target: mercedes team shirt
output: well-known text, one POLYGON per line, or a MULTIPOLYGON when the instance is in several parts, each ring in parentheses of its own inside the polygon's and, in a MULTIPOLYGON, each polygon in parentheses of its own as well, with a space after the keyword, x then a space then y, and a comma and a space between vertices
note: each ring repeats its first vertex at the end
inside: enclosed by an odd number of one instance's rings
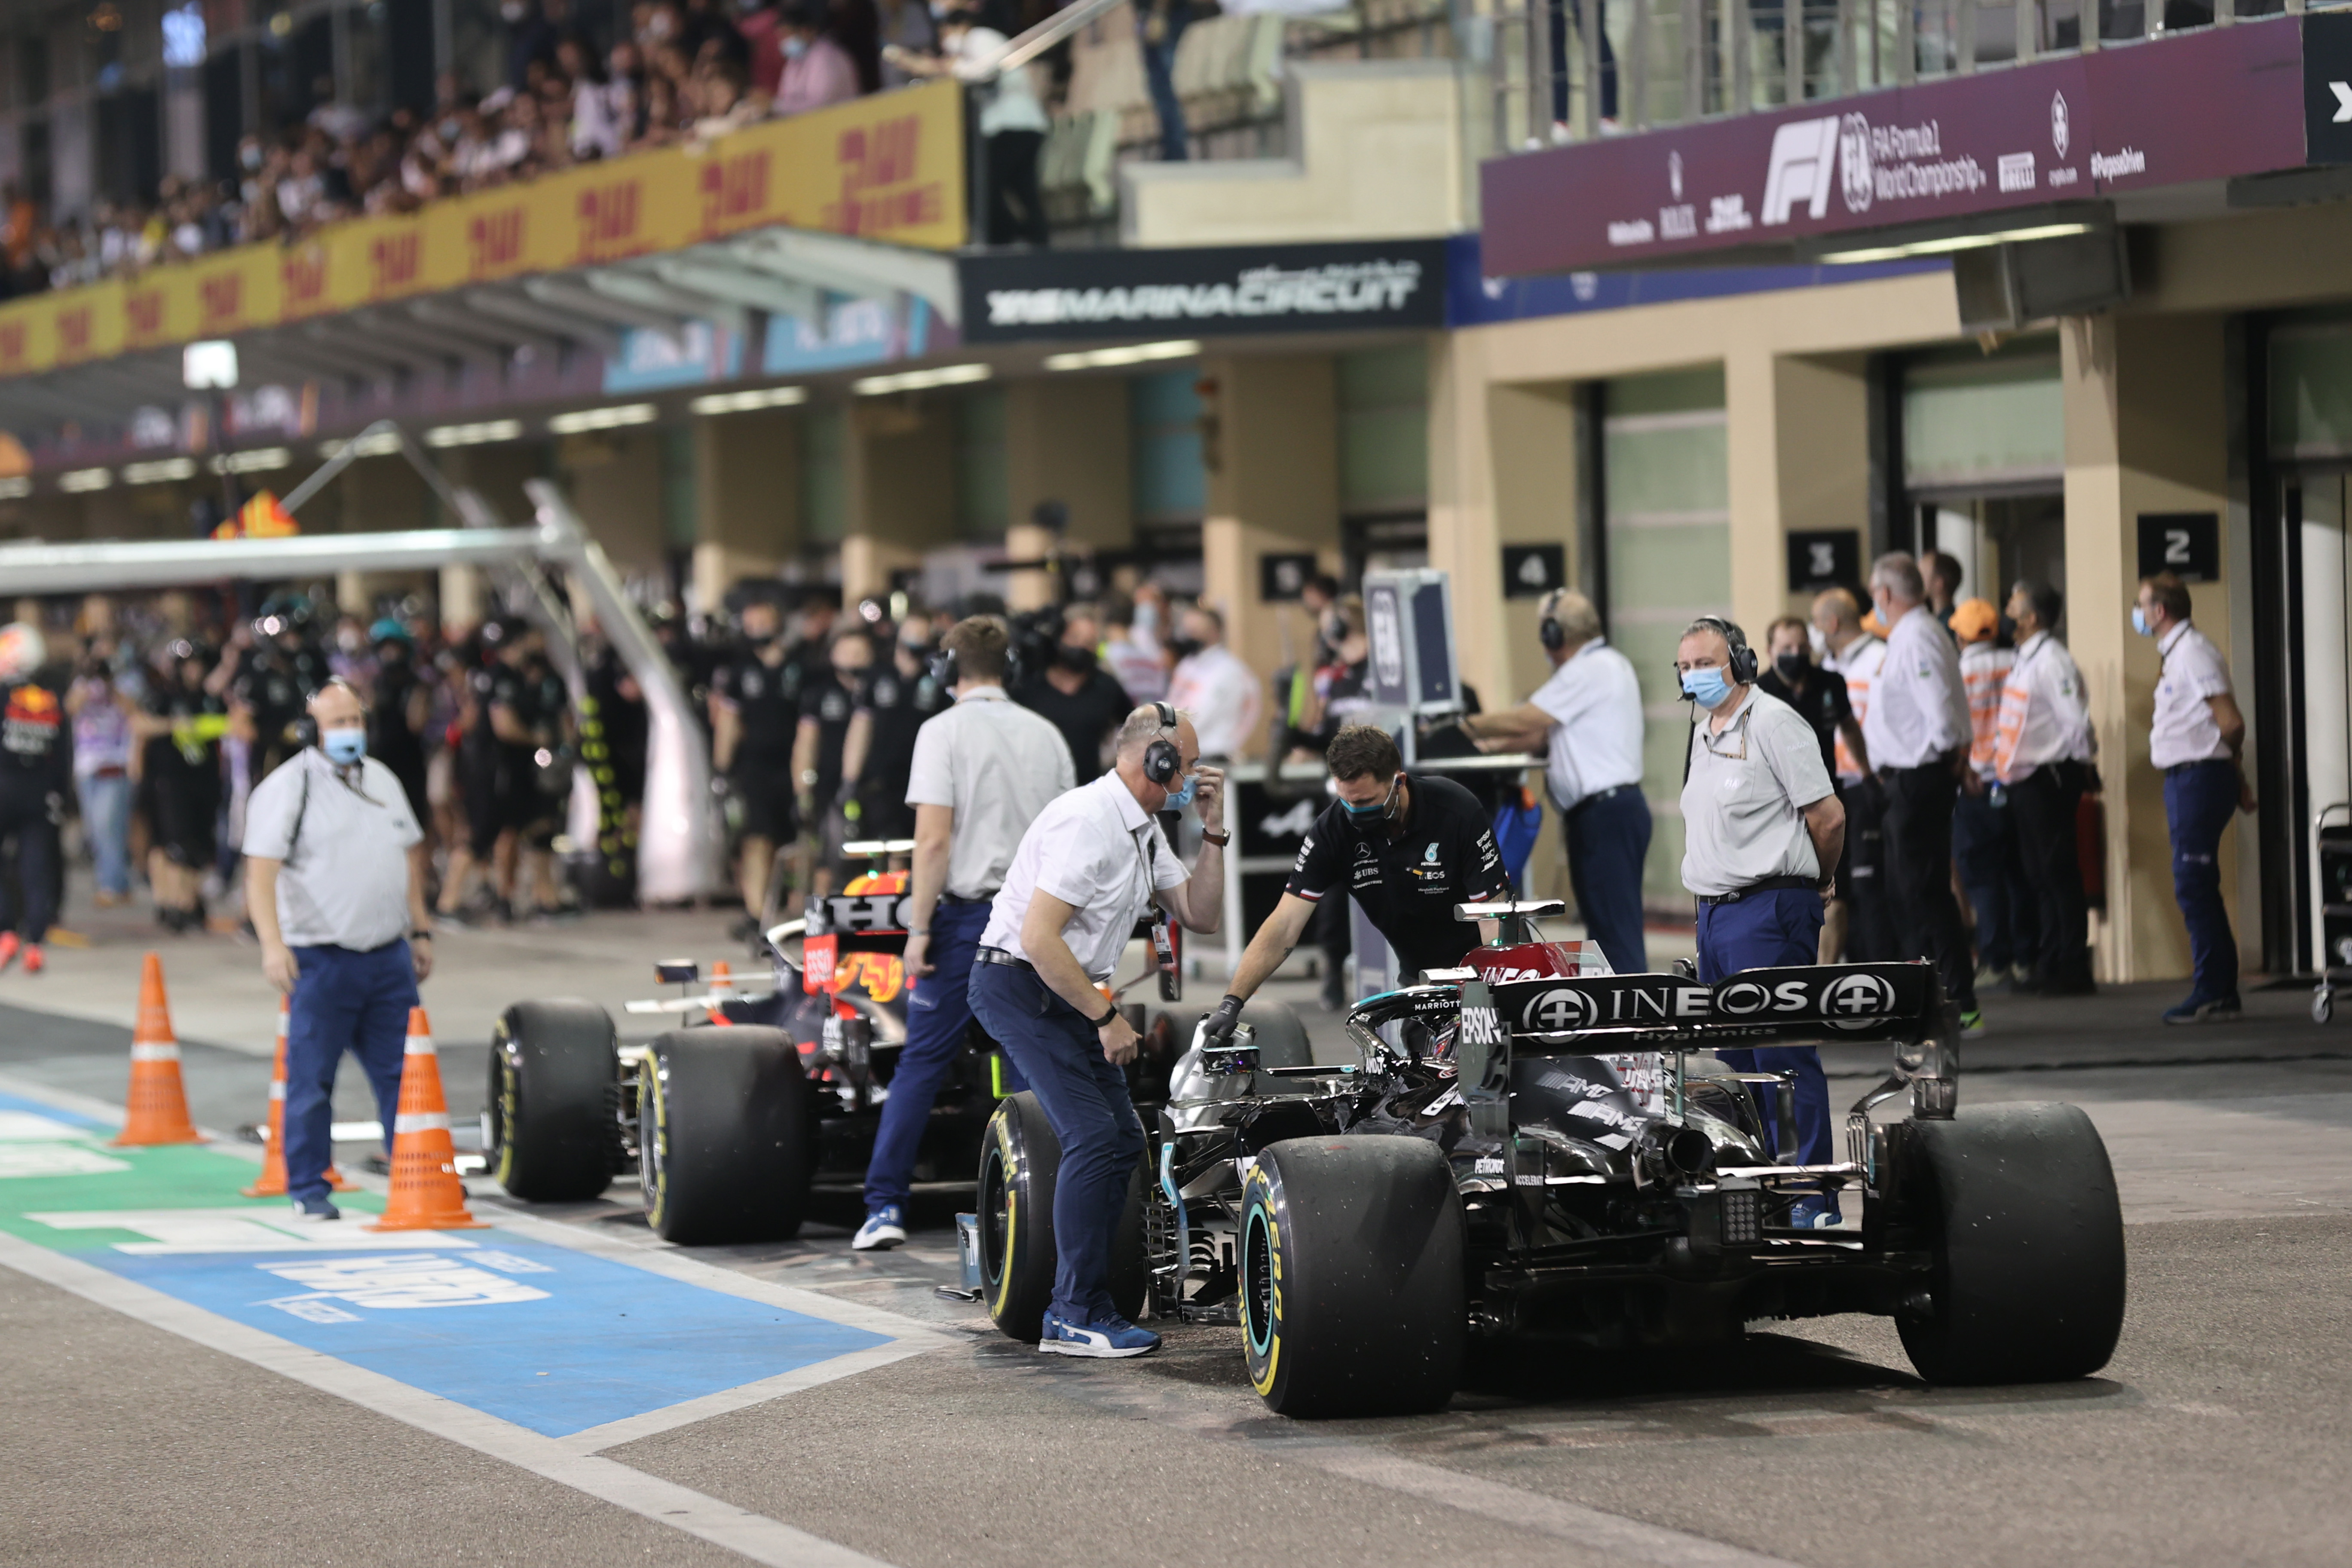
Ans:
POLYGON ((1477 924, 1453 919, 1453 905, 1508 897, 1509 887, 1487 819, 1474 796, 1461 785, 1441 776, 1409 773, 1410 805, 1401 833, 1391 837, 1386 822, 1359 829, 1341 803, 1334 800, 1315 822, 1303 845, 1284 891, 1313 902, 1336 889, 1351 894, 1398 955, 1400 976, 1412 976, 1423 970, 1453 967, 1480 942, 1477 924))

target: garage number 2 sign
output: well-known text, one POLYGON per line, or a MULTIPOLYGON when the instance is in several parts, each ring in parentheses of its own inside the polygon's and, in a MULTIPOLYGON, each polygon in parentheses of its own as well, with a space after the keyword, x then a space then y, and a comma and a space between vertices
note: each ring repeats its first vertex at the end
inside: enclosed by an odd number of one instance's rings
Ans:
POLYGON ((2210 582, 2220 576, 2221 531, 2219 514, 2212 512, 2187 512, 2179 513, 2144 513, 2138 515, 2138 574, 2144 578, 2168 572, 2186 582, 2210 582))

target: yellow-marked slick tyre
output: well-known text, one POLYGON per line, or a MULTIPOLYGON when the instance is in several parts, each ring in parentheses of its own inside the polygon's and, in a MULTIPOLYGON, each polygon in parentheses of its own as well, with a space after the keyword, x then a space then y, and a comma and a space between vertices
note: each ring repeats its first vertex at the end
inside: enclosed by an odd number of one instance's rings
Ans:
POLYGON ((1033 1092, 1024 1090, 1000 1100, 984 1136, 978 1175, 978 1207, 984 1299, 992 1321, 1009 1338, 1034 1343, 1042 1333, 1042 1318, 1052 1300, 1056 1258, 1051 1224, 1061 1146, 1033 1092))
POLYGON ((576 999, 521 1002, 508 1008, 496 1022, 489 1058, 486 1151, 492 1173, 510 1196, 533 1203, 583 1202, 601 1195, 612 1181, 619 1151, 615 1100, 618 1061, 613 1021, 600 1006, 576 999))
POLYGON ((1900 1182, 1922 1227, 1932 1238, 1935 1267, 1928 1312, 1896 1317, 1904 1348, 1922 1377, 1938 1385, 2058 1382, 2088 1376, 2107 1363, 2119 1339, 2126 1299, 2126 1257, 2117 1190, 2107 1152, 2094 1124, 2079 1108, 2059 1103, 2020 1103, 1966 1109, 1953 1121, 1909 1121, 1895 1124, 1900 1182))
POLYGON ((813 1096, 795 1042, 779 1028, 742 1026, 674 1031, 658 1037, 648 1049, 638 1077, 641 1176, 649 1226, 667 1240, 682 1245, 738 1243, 791 1238, 798 1232, 807 1207, 817 1132, 813 1096))
POLYGON ((1245 1360, 1252 1384, 1274 1411, 1300 1417, 1400 1415, 1437 1410, 1448 1402, 1459 1378, 1466 1335, 1463 1213, 1453 1174, 1435 1143, 1402 1136, 1345 1135, 1284 1140, 1261 1151, 1244 1192, 1240 1283, 1245 1360))

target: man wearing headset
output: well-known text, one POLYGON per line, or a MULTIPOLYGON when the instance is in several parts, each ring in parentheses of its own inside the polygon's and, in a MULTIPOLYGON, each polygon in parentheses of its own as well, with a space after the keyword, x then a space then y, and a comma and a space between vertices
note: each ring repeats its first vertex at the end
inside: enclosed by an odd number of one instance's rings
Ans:
POLYGON ((1097 986, 1110 979, 1138 921, 1155 901, 1196 934, 1219 929, 1223 879, 1223 773, 1200 764, 1200 743, 1189 717, 1161 702, 1136 709, 1117 731, 1114 771, 1053 800, 1028 826, 997 893, 970 974, 973 1013, 1026 1079, 1061 1146, 1052 1219, 1057 1276, 1039 1348, 1044 1352, 1097 1358, 1136 1357, 1157 1348, 1160 1338, 1120 1317, 1109 1294, 1110 1258, 1128 1185, 1146 1142, 1122 1071, 1137 1052, 1137 1036, 1097 986), (1199 805, 1203 846, 1189 876, 1154 817, 1191 803, 1199 805))
MULTIPOLYGON (((1676 669, 1683 695, 1700 712, 1692 731, 1681 804, 1686 841, 1681 879, 1696 899, 1699 979, 1712 984, 1745 969, 1815 965, 1823 915, 1822 892, 1840 858, 1845 819, 1811 725, 1792 708, 1756 688, 1758 658, 1736 623, 1708 616, 1688 626, 1678 645, 1676 669)), ((1803 1047, 1717 1051, 1736 1071, 1794 1071, 1797 1135, 1802 1163, 1824 1163, 1831 1158, 1831 1118, 1826 1081, 1815 1048, 1803 1047)), ((1790 1219, 1799 1227, 1834 1226, 1839 1217, 1834 1194, 1800 1198, 1790 1219)))
POLYGON ((1443 776, 1406 773, 1393 738, 1375 725, 1357 724, 1341 727, 1326 752, 1337 796, 1309 829, 1279 903, 1252 941, 1220 1005, 1206 1021, 1211 1042, 1231 1037, 1246 1000, 1277 970, 1328 894, 1351 895, 1397 953, 1400 978, 1409 984, 1423 970, 1453 967, 1481 941, 1480 923, 1454 921, 1453 905, 1510 897, 1509 881, 1484 811, 1468 789, 1443 776))
POLYGON ((1460 727, 1486 751, 1547 751, 1547 787, 1562 822, 1572 889, 1580 918, 1617 973, 1647 970, 1641 886, 1654 824, 1642 787, 1644 721, 1639 682, 1630 659, 1606 643, 1597 610, 1586 595, 1560 588, 1544 600, 1538 631, 1554 673, 1526 702, 1515 708, 1465 718, 1460 727))

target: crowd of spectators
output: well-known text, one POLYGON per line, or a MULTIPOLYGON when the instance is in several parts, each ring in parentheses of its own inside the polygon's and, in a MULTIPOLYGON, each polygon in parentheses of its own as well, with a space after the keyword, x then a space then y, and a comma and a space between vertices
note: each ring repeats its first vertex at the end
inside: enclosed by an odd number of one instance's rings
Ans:
MULTIPOLYGON (((772 116, 795 114, 940 74, 976 79, 1019 18, 994 0, 636 0, 629 36, 604 45, 573 20, 571 0, 537 0, 509 25, 506 79, 487 89, 445 76, 429 113, 402 107, 378 118, 335 100, 331 79, 314 84, 317 105, 299 124, 239 142, 235 177, 216 182, 166 175, 151 205, 97 202, 88 213, 50 217, 14 182, 0 191, 0 247, 9 296, 83 284, 238 244, 299 238, 339 218, 413 212, 427 203, 652 147, 711 139, 772 116)), ((1016 153, 1032 165, 1046 123, 1023 72, 987 88, 986 132, 1013 133, 998 153, 1016 153)), ((1003 180, 1020 193, 1011 237, 1044 240, 1032 167, 1003 180)))

